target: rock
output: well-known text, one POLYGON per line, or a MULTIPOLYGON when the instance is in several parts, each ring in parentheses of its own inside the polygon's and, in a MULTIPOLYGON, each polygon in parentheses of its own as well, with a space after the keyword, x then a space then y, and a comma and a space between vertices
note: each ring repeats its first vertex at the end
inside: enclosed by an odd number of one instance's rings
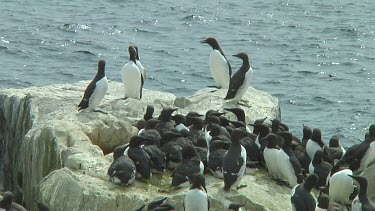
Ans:
MULTIPOLYGON (((209 109, 221 109, 239 105, 222 100, 227 90, 218 90, 212 93, 210 89, 204 89, 192 96, 178 99, 172 94, 148 90, 144 90, 142 101, 132 99, 122 100, 123 94, 123 88, 121 83, 110 81, 108 93, 98 108, 108 114, 93 112, 78 112, 77 106, 89 81, 85 81, 74 84, 54 85, 43 87, 33 87, 22 89, 8 89, 0 90, 0 170, 1 190, 12 190, 15 196, 15 200, 23 204, 30 210, 37 210, 34 199, 45 202, 54 210, 131 210, 161 195, 170 197, 168 203, 176 205, 177 210, 181 210, 183 197, 187 189, 169 190, 171 180, 167 173, 162 175, 154 176, 149 184, 136 181, 131 187, 125 187, 112 184, 106 172, 110 165, 112 156, 108 154, 113 151, 114 147, 127 143, 132 135, 137 134, 137 129, 133 126, 137 120, 143 117, 147 105, 152 104, 155 108, 155 116, 159 114, 163 107, 180 107, 178 113, 185 114, 189 111, 196 111, 203 114, 209 109)), ((219 187, 223 185, 222 181, 207 175, 208 189, 211 199, 213 210, 221 210, 232 201, 246 203, 247 208, 253 210, 290 210, 289 188, 281 187, 270 181, 267 173, 260 171, 254 176, 245 176, 244 181, 249 187, 228 194, 221 191, 219 187)), ((248 123, 267 116, 269 120, 280 116, 278 100, 267 93, 249 87, 244 99, 249 101, 250 108, 242 107, 245 111, 248 123)), ((231 114, 227 114, 229 118, 236 118, 231 114)))

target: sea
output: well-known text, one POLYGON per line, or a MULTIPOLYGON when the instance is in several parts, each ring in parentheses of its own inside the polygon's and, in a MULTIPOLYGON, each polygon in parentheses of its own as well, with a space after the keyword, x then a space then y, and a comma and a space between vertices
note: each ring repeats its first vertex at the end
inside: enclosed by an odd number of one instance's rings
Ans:
POLYGON ((89 1, 77 0, 64 1, 50 0, 29 1, 0 0, 0 88, 19 88, 57 84, 73 83, 83 80, 92 80, 96 73, 98 59, 106 59, 106 72, 108 79, 121 82, 121 68, 129 60, 128 45, 138 45, 140 58, 147 71, 147 78, 144 88, 149 89, 170 92, 178 96, 188 96, 201 89, 214 84, 208 64, 211 47, 199 42, 210 35, 216 38, 232 66, 234 72, 241 66, 241 60, 231 55, 244 51, 249 55, 254 74, 251 80, 251 86, 270 93, 279 99, 283 121, 288 125, 295 136, 302 137, 302 124, 315 128, 321 128, 325 143, 334 135, 338 135, 345 148, 362 141, 369 126, 375 122, 375 73, 374 69, 375 57, 375 20, 374 16, 375 0, 356 1, 346 0, 319 1, 313 0, 239 0, 235 1, 199 0, 184 1, 180 0, 93 0, 89 1))

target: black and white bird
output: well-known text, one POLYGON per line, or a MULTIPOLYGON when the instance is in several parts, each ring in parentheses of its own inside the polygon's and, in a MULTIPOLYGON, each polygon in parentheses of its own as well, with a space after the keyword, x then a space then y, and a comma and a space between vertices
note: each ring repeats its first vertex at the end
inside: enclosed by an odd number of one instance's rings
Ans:
POLYGON ((209 37, 204 40, 200 42, 205 43, 206 43, 210 45, 213 49, 211 53, 210 52, 209 60, 210 68, 213 79, 214 77, 215 83, 217 88, 225 88, 225 89, 229 87, 229 85, 232 73, 231 66, 227 60, 222 49, 220 47, 216 39, 212 37, 209 37))
POLYGON ((157 119, 161 121, 156 125, 155 129, 159 132, 162 137, 164 133, 168 131, 173 130, 175 129, 174 124, 175 123, 171 121, 172 113, 178 109, 176 108, 164 108, 161 112, 161 113, 157 119))
POLYGON ((143 135, 141 136, 146 137, 152 140, 153 143, 158 147, 160 147, 161 137, 160 133, 155 129, 156 125, 160 122, 160 120, 154 119, 149 119, 146 123, 145 128, 141 130, 142 131, 137 134, 139 135, 143 135))
POLYGON ((146 151, 150 158, 152 165, 152 173, 162 173, 165 171, 166 167, 166 156, 164 152, 162 152, 160 148, 153 143, 149 143, 142 146, 142 148, 146 151))
POLYGON ((243 109, 239 107, 237 108, 225 108, 223 109, 231 112, 234 113, 237 118, 238 121, 244 123, 245 125, 246 131, 250 133, 252 133, 252 132, 248 125, 246 125, 245 113, 243 109))
POLYGON ((108 170, 108 174, 110 177, 110 179, 113 183, 118 184, 130 185, 134 182, 136 175, 136 168, 134 163, 128 156, 122 155, 113 161, 108 170))
POLYGON ((248 56, 247 54, 242 52, 232 56, 237 57, 241 59, 243 63, 241 67, 231 78, 227 94, 225 98, 223 99, 228 100, 230 99, 235 102, 239 102, 247 90, 249 85, 250 85, 250 80, 253 73, 253 71, 250 65, 248 56))
POLYGON ((141 146, 146 140, 147 142, 149 138, 144 137, 140 135, 134 135, 136 136, 132 136, 129 142, 129 147, 124 151, 124 155, 129 157, 134 163, 136 167, 137 173, 137 178, 143 178, 147 180, 149 180, 152 174, 151 172, 152 166, 150 157, 148 154, 141 146))
POLYGON ((196 174, 203 174, 204 168, 204 166, 200 159, 196 150, 194 146, 190 145, 186 145, 188 146, 183 147, 181 151, 182 157, 182 162, 177 166, 172 174, 172 184, 170 184, 174 187, 182 187, 184 186, 193 180, 193 176, 196 174))
POLYGON ((318 181, 318 176, 315 174, 310 174, 307 178, 305 182, 302 184, 296 185, 292 190, 291 194, 291 198, 292 210, 295 211, 315 211, 316 207, 316 200, 312 194, 311 195, 311 190, 315 187, 318 181))
POLYGON ((129 52, 130 57, 129 62, 124 65, 121 71, 123 84, 124 86, 124 99, 130 98, 137 99, 141 99, 142 95, 142 76, 141 72, 137 66, 136 61, 137 52, 134 46, 129 46, 128 50, 129 52))
POLYGON ((333 166, 331 171, 330 174, 328 182, 329 186, 329 198, 331 202, 339 202, 343 204, 347 204, 349 202, 349 198, 352 193, 353 193, 354 189, 353 182, 352 178, 347 175, 353 175, 353 173, 351 169, 346 169, 340 170, 340 166, 342 161, 336 161, 335 165, 333 166))
POLYGON ((323 160, 324 152, 322 149, 320 149, 316 151, 313 159, 310 165, 309 166, 309 172, 310 174, 314 173, 318 175, 319 177, 318 184, 317 182, 317 187, 325 186, 327 182, 327 178, 329 175, 332 169, 332 165, 327 162, 326 162, 323 160))
POLYGON ((86 88, 82 101, 78 104, 79 109, 77 110, 81 110, 84 109, 88 111, 97 111, 95 109, 103 99, 105 95, 108 90, 108 82, 107 78, 105 74, 105 61, 103 60, 99 60, 98 65, 98 69, 97 73, 95 77, 86 88))
POLYGON ((137 121, 136 126, 138 129, 139 130, 138 135, 143 132, 144 128, 146 127, 147 121, 153 118, 154 108, 154 106, 153 105, 149 105, 146 107, 146 111, 144 115, 143 119, 138 120, 138 123, 137 121))
POLYGON ((359 169, 354 169, 352 170, 356 172, 354 173, 361 173, 365 168, 369 166, 373 163, 375 162, 375 124, 374 124, 370 126, 369 130, 369 134, 368 134, 366 139, 360 144, 358 148, 354 154, 353 158, 359 162, 359 169))
POLYGON ((359 192, 357 196, 352 202, 352 211, 375 211, 375 207, 371 205, 367 193, 368 182, 366 178, 362 176, 359 176, 347 175, 357 181, 359 184, 359 192))
POLYGON ((346 150, 341 146, 340 145, 339 137, 337 136, 332 136, 329 142, 329 147, 327 147, 327 149, 329 152, 333 160, 336 159, 340 160, 343 156, 345 154, 346 150))
POLYGON ((308 139, 309 141, 311 137, 313 132, 311 128, 305 125, 303 125, 303 131, 302 144, 305 149, 306 147, 306 143, 307 145, 308 139))
POLYGON ((284 144, 278 154, 277 163, 278 161, 278 168, 279 170, 277 174, 279 175, 278 177, 283 180, 286 180, 290 187, 292 187, 292 188, 296 185, 302 182, 301 167, 301 166, 297 158, 293 153, 291 149, 292 138, 292 134, 289 132, 282 132, 278 134, 284 138, 284 144))
POLYGON ((191 117, 188 115, 186 115, 187 124, 188 126, 190 123, 189 129, 189 135, 187 138, 196 146, 203 147, 207 147, 205 136, 204 132, 202 131, 203 125, 203 119, 202 119, 199 117, 191 117))
POLYGON ((189 129, 186 125, 186 117, 184 115, 180 114, 175 114, 177 115, 172 116, 171 120, 175 121, 175 128, 179 131, 184 130, 182 129, 187 129, 185 130, 189 131, 189 129))
POLYGON ((266 166, 269 173, 274 179, 279 179, 279 176, 278 171, 279 173, 279 168, 278 161, 277 161, 280 151, 277 147, 277 138, 275 134, 271 133, 267 135, 265 139, 267 140, 267 145, 263 152, 263 156, 266 163, 266 166))
POLYGON ((313 133, 310 139, 307 141, 306 148, 307 153, 311 160, 313 160, 316 151, 323 148, 325 144, 324 143, 322 139, 322 134, 320 129, 315 128, 314 130, 313 128, 313 133))
MULTIPOLYGON (((142 81, 141 80, 142 84, 142 88, 144 84, 144 82, 146 79, 146 71, 144 67, 140 61, 139 56, 139 51, 137 46, 134 46, 134 47, 136 51, 136 64, 137 66, 140 71, 142 78, 141 77, 142 81)), ((142 92, 141 93, 142 95, 142 92)))
POLYGON ((214 177, 218 178, 223 179, 223 168, 222 170, 224 155, 226 154, 227 150, 224 149, 225 145, 225 143, 223 141, 219 140, 213 140, 210 144, 209 148, 207 152, 207 163, 209 171, 213 174, 214 177))
POLYGON ((282 133, 278 133, 284 140, 284 144, 278 154, 278 159, 277 159, 279 171, 278 172, 279 178, 282 180, 286 180, 290 187, 292 188, 298 184, 302 183, 303 181, 301 169, 302 169, 301 165, 298 160, 296 156, 293 153, 291 147, 293 135, 289 132, 280 132, 282 133))
POLYGON ((201 174, 195 174, 192 180, 192 184, 190 189, 187 193, 184 199, 183 203, 184 211, 208 211, 210 207, 210 202, 205 183, 205 177, 201 174))
POLYGON ((229 191, 232 186, 238 188, 246 169, 246 162, 247 156, 245 148, 240 144, 241 139, 245 132, 241 129, 235 129, 232 131, 231 138, 231 143, 230 147, 227 152, 224 156, 223 163, 224 186, 224 191, 229 191))

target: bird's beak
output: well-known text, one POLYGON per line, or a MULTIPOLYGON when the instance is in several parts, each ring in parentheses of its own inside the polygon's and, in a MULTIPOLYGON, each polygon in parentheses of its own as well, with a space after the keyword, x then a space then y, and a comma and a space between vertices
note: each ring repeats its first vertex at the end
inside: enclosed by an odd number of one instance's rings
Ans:
POLYGON ((207 43, 207 40, 202 40, 201 43, 207 43))
POLYGON ((238 57, 238 54, 234 55, 231 56, 238 57))

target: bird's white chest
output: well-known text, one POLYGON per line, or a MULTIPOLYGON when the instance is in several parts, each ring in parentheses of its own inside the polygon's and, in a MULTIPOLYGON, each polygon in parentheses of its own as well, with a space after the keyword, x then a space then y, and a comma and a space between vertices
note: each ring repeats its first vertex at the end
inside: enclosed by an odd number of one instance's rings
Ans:
POLYGON ((234 99, 233 100, 233 101, 237 101, 241 100, 242 97, 246 92, 250 84, 250 80, 252 76, 253 72, 252 68, 250 67, 248 71, 246 72, 243 83, 239 88, 236 94, 234 99))
POLYGON ((140 61, 138 60, 136 60, 136 64, 141 73, 142 77, 143 75, 144 80, 146 80, 145 68, 144 67, 140 61))
POLYGON ((141 72, 133 61, 129 61, 122 69, 122 80, 124 85, 125 91, 125 98, 128 97, 138 99, 140 98, 141 78, 141 72))
POLYGON ((104 97, 108 90, 108 81, 106 76, 103 77, 103 78, 96 82, 96 86, 94 91, 92 95, 90 96, 89 101, 89 109, 90 109, 94 110, 95 108, 100 102, 104 97))
POLYGON ((352 206, 352 211, 362 211, 362 205, 359 199, 358 194, 357 197, 352 201, 352 205, 351 208, 352 206))
POLYGON ((227 61, 221 53, 217 50, 214 50, 210 53, 209 62, 212 76, 214 79, 217 86, 223 88, 228 88, 230 79, 229 72, 229 67, 227 61))
POLYGON ((203 191, 198 189, 191 189, 193 190, 189 190, 185 197, 184 202, 185 211, 204 211, 208 210, 208 198, 207 194, 203 191))
POLYGON ((309 139, 306 145, 306 149, 307 153, 311 160, 313 160, 315 154, 317 150, 321 149, 320 145, 314 141, 310 139, 309 139))

